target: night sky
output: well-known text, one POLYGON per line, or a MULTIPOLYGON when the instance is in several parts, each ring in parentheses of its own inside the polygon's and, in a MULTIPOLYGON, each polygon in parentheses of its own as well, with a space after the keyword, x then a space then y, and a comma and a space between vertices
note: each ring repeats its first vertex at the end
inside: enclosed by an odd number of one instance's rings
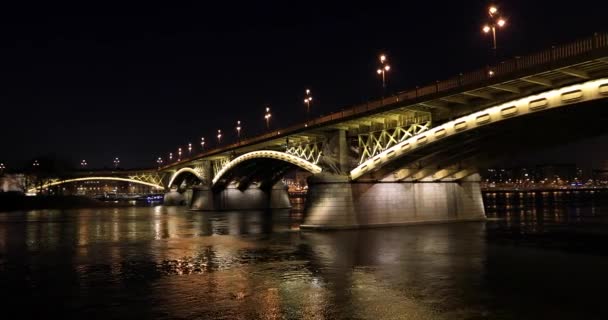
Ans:
MULTIPOLYGON (((321 115, 378 97, 380 93, 380 81, 375 72, 379 52, 387 53, 392 69, 389 78, 389 90, 394 92, 442 79, 483 66, 490 61, 491 39, 480 31, 486 19, 488 1, 464 1, 407 1, 321 2, 310 1, 244 2, 183 1, 143 2, 83 1, 59 4, 49 1, 38 3, 13 1, 0 8, 0 112, 0 161, 13 168, 21 166, 38 156, 51 155, 77 164, 85 158, 91 167, 111 167, 113 158, 120 157, 122 167, 149 167, 157 165, 155 160, 192 142, 198 151, 201 135, 208 140, 207 146, 214 146, 217 129, 222 129, 228 142, 234 138, 236 120, 244 121, 243 136, 264 132, 264 107, 271 105, 273 128, 287 126, 305 117, 304 88, 311 88, 314 97, 313 114, 321 115)), ((606 1, 544 1, 516 0, 497 3, 508 19, 508 27, 497 34, 502 56, 520 55, 608 30, 606 1)), ((568 146, 580 151, 572 154, 555 149, 533 155, 526 161, 545 161, 543 155, 560 162, 590 158, 588 153, 601 148, 592 159, 608 159, 608 138, 603 137, 568 146)))

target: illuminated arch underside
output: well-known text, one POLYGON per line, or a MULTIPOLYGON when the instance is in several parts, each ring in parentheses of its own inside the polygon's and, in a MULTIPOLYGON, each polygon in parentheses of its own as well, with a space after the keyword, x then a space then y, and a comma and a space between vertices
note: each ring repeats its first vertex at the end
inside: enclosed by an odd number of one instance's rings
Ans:
POLYGON ((396 159, 406 155, 420 148, 452 136, 481 127, 509 119, 546 110, 553 109, 577 103, 601 99, 608 97, 608 78, 600 79, 545 92, 527 97, 511 101, 470 114, 446 123, 412 137, 400 143, 365 161, 350 172, 350 179, 355 180, 367 173, 375 170, 396 159))
POLYGON ((78 178, 62 180, 56 181, 42 185, 40 188, 30 188, 27 192, 34 192, 38 189, 42 188, 43 189, 50 187, 68 183, 84 181, 119 181, 139 184, 149 186, 158 189, 164 189, 164 187, 160 185, 133 179, 116 177, 87 177, 83 178, 78 178))
POLYGON ((191 168, 187 167, 183 168, 182 168, 175 172, 171 178, 169 184, 168 183, 168 188, 171 188, 177 177, 183 173, 188 172, 188 173, 192 173, 194 175, 200 180, 202 181, 203 179, 199 172, 191 168))
POLYGON ((224 166, 213 179, 213 186, 230 170, 243 162, 254 159, 272 159, 279 160, 290 163, 314 174, 319 174, 322 170, 322 168, 308 161, 295 156, 283 152, 267 150, 260 151, 255 151, 240 156, 234 159, 224 166))

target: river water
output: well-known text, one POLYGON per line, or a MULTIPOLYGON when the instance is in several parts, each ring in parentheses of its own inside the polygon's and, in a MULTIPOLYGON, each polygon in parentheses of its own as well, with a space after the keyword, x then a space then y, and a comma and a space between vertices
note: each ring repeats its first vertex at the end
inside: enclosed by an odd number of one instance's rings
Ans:
POLYGON ((447 224, 329 232, 300 231, 301 199, 292 210, 268 212, 235 212, 213 213, 189 212, 183 208, 158 206, 109 209, 50 210, 0 213, 0 311, 4 319, 46 318, 111 319, 521 319, 608 319, 608 309, 604 304, 608 281, 608 192, 486 193, 484 198, 489 218, 487 222, 447 224))

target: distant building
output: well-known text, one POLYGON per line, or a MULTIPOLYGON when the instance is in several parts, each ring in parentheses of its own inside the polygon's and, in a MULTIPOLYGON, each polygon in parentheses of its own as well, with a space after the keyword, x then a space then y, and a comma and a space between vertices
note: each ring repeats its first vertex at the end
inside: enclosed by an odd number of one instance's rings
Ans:
POLYGON ((575 179, 579 177, 579 170, 575 164, 549 164, 545 165, 540 165, 536 166, 536 179, 539 181, 547 181, 555 183, 562 181, 566 182, 575 181, 575 179))
POLYGON ((22 174, 8 174, 6 175, 0 176, 0 192, 24 192, 25 180, 25 176, 22 174))

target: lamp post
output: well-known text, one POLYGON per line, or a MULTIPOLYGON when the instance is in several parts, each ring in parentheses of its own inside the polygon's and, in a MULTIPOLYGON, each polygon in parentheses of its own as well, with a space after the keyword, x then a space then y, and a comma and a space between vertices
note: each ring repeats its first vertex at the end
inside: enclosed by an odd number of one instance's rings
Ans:
POLYGON ((377 74, 381 75, 383 92, 383 98, 386 92, 386 74, 390 69, 390 65, 387 64, 387 59, 386 55, 382 54, 379 58, 380 62, 380 66, 377 70, 377 74))
POLYGON ((270 123, 271 114, 270 111, 270 107, 266 107, 266 112, 264 117, 266 122, 266 126, 268 130, 269 129, 270 123))
POLYGON ((158 157, 157 161, 156 161, 158 165, 159 170, 162 165, 163 161, 161 157, 158 157))
POLYGON ((203 137, 201 137, 201 149, 204 150, 205 142, 205 138, 203 137))
POLYGON ((180 146, 178 149, 178 161, 181 161, 182 149, 180 146))
POLYGON ((86 168, 88 164, 86 160, 82 160, 80 164, 82 168, 86 168))
POLYGON ((306 89, 306 96, 304 100, 305 105, 306 103, 307 111, 307 117, 310 118, 310 105, 312 101, 312 97, 311 92, 309 89, 306 89))
POLYGON ((119 168, 118 167, 120 163, 120 161, 118 157, 115 157, 114 161, 113 161, 115 168, 119 168))
POLYGON ((192 150, 192 143, 188 143, 188 147, 189 155, 190 157, 192 150))
POLYGON ((5 173, 4 172, 4 171, 6 168, 4 164, 5 163, 0 163, 0 175, 5 173))
POLYGON ((504 27, 506 24, 506 20, 499 15, 498 9, 496 5, 491 5, 488 9, 489 18, 489 22, 483 26, 483 32, 487 34, 491 32, 492 34, 494 55, 496 56, 497 46, 497 42, 496 29, 504 27))
POLYGON ((241 121, 239 121, 241 120, 237 121, 236 132, 237 130, 237 138, 240 143, 240 133, 242 128, 241 125, 241 121))
POLYGON ((221 144, 221 138, 222 136, 221 129, 218 129, 217 140, 218 138, 218 144, 221 144))
POLYGON ((171 151, 169 154, 169 161, 171 162, 173 159, 173 154, 171 151))

